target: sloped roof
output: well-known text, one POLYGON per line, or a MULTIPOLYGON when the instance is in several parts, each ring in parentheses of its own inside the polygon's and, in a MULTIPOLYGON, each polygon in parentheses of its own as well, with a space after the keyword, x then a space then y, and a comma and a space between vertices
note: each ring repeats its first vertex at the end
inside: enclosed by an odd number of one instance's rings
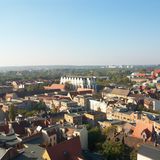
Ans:
POLYGON ((76 91, 72 91, 68 92, 68 95, 72 96, 70 97, 73 98, 78 95, 78 92, 76 91))
POLYGON ((111 94, 114 94, 120 96, 128 96, 130 92, 130 90, 128 89, 118 89, 116 88, 112 90, 111 94))
POLYGON ((45 86, 45 88, 44 86, 45 90, 64 90, 65 89, 65 85, 61 84, 53 84, 50 86, 45 86))
POLYGON ((82 160, 83 160, 83 156, 81 154, 81 146, 79 137, 75 137, 71 139, 63 142, 61 143, 51 147, 47 147, 46 150, 47 151, 49 156, 51 160, 78 160, 78 158, 82 158, 82 160))
POLYGON ((144 131, 148 131, 145 133, 149 134, 146 136, 150 137, 153 129, 153 125, 149 123, 146 123, 140 120, 141 121, 137 121, 136 126, 132 135, 134 137, 138 138, 142 138, 142 132, 144 131))
POLYGON ((16 134, 22 135, 25 134, 25 128, 28 127, 29 127, 29 122, 24 120, 25 121, 20 121, 19 123, 17 122, 12 122, 12 126, 16 134))
POLYGON ((144 156, 150 159, 157 160, 159 160, 160 158, 160 149, 159 149, 156 147, 154 147, 150 145, 142 145, 139 150, 138 153, 139 154, 144 156))

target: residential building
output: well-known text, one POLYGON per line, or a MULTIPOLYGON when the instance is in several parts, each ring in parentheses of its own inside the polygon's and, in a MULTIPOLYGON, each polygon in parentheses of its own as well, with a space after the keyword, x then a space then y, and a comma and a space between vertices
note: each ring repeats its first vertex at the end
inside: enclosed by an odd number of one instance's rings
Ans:
POLYGON ((101 121, 98 122, 101 128, 104 129, 112 126, 116 126, 118 129, 119 132, 120 130, 121 132, 122 128, 121 125, 125 123, 123 121, 115 120, 106 120, 104 121, 101 122, 101 121), (121 126, 121 129, 118 128, 120 128, 121 126))
POLYGON ((75 113, 71 113, 69 114, 65 114, 64 117, 65 121, 71 124, 78 125, 82 125, 82 115, 75 113))
POLYGON ((81 145, 81 148, 84 150, 88 150, 88 132, 87 128, 83 125, 81 126, 75 126, 75 131, 74 129, 73 135, 74 137, 79 136, 81 145))
POLYGON ((94 90, 93 89, 83 88, 77 88, 77 91, 72 91, 68 92, 67 96, 70 97, 71 100, 75 99, 73 98, 79 95, 85 96, 86 95, 92 97, 93 92, 94 90))
POLYGON ((5 134, 6 133, 1 133, 0 136, 0 147, 7 149, 12 148, 19 149, 23 148, 22 145, 22 140, 19 138, 18 137, 15 133, 11 133, 5 134))
POLYGON ((53 104, 55 107, 56 108, 60 111, 67 111, 68 109, 73 107, 73 108, 77 106, 77 103, 72 101, 68 99, 53 99, 53 104))
POLYGON ((13 159, 16 160, 42 160, 42 156, 45 150, 45 148, 41 147, 41 146, 43 142, 42 135, 40 134, 36 134, 38 135, 33 135, 35 136, 25 138, 25 140, 23 141, 26 141, 22 143, 24 143, 24 147, 22 152, 17 156, 13 159))
POLYGON ((137 155, 137 160, 160 160, 160 149, 156 147, 152 146, 148 144, 146 145, 142 145, 139 149, 137 155))
POLYGON ((145 140, 143 141, 151 140, 153 131, 154 131, 153 124, 151 123, 145 122, 147 121, 140 120, 138 122, 137 120, 136 126, 133 132, 132 136, 138 138, 145 140))
POLYGON ((12 84, 14 90, 23 89, 25 88, 25 85, 22 83, 17 81, 13 81, 12 84))
POLYGON ((114 97, 123 98, 127 98, 130 92, 130 90, 128 89, 118 89, 116 88, 112 90, 110 94, 109 92, 107 95, 109 97, 114 97))
POLYGON ((90 100, 93 99, 91 95, 78 95, 72 99, 74 100, 72 101, 77 102, 78 105, 83 107, 87 109, 89 108, 90 104, 90 100))
POLYGON ((68 123, 60 123, 62 124, 57 124, 50 126, 49 127, 42 130, 43 133, 42 134, 44 137, 44 142, 47 142, 47 144, 50 144, 50 137, 46 131, 53 131, 54 129, 54 132, 57 136, 56 141, 57 139, 57 143, 56 144, 63 142, 64 140, 68 140, 74 137, 79 136, 80 138, 81 146, 83 150, 84 148, 84 150, 88 149, 88 132, 85 125, 72 125, 68 123))
POLYGON ((10 123, 10 128, 14 130, 14 133, 18 134, 21 138, 22 137, 26 135, 27 135, 27 129, 30 125, 28 121, 24 120, 22 121, 15 122, 17 121, 15 121, 10 123))
POLYGON ((136 119, 137 120, 141 118, 141 116, 138 112, 126 111, 128 112, 114 111, 110 114, 112 114, 112 119, 116 119, 122 121, 132 123, 136 123, 136 119))
POLYGON ((53 127, 50 127, 42 129, 42 134, 45 146, 53 146, 57 144, 57 133, 55 128, 53 127))
POLYGON ((19 97, 15 94, 17 93, 7 93, 5 97, 6 101, 12 101, 13 99, 17 99, 19 97))
POLYGON ((84 113, 84 120, 88 123, 94 126, 99 123, 98 122, 98 121, 102 121, 106 119, 106 114, 102 112, 94 111, 89 111, 91 112, 84 113))
POLYGON ((90 101, 90 109, 94 111, 100 111, 104 113, 108 112, 107 111, 107 103, 103 101, 91 100, 90 101))
POLYGON ((80 142, 80 138, 78 137, 74 137, 76 138, 73 138, 69 140, 67 140, 61 143, 51 147, 47 147, 45 151, 42 156, 44 160, 66 160, 64 159, 69 160, 84 160, 84 157, 82 155, 82 151, 80 142))
POLYGON ((151 98, 145 98, 144 101, 144 106, 148 109, 150 109, 154 111, 160 111, 160 100, 158 100, 151 98))

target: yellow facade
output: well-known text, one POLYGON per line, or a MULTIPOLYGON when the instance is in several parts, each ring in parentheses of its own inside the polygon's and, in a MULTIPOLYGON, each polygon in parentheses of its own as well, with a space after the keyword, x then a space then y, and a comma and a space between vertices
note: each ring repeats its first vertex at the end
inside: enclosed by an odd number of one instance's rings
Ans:
POLYGON ((42 156, 42 159, 45 160, 51 160, 49 156, 47 151, 45 149, 45 151, 42 156))

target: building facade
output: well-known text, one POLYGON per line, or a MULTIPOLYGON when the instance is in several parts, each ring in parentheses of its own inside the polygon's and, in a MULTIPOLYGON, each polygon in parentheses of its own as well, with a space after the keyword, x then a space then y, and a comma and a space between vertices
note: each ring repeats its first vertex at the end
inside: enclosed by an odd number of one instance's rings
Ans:
POLYGON ((78 77, 72 76, 64 76, 66 77, 61 77, 60 82, 60 84, 65 84, 66 82, 72 84, 74 89, 81 88, 87 88, 96 89, 96 77, 88 76, 89 77, 81 76, 76 76, 78 77))

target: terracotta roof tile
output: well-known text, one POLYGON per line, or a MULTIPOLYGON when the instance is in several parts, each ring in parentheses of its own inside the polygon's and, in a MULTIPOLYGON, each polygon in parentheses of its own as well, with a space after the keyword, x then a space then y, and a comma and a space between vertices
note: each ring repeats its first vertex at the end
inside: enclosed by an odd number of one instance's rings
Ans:
POLYGON ((44 88, 47 90, 64 90, 65 89, 65 85, 61 84, 53 84, 50 86, 45 86, 44 88))
POLYGON ((79 137, 74 137, 76 138, 73 138, 69 140, 65 141, 61 143, 51 147, 47 147, 46 149, 51 160, 78 160, 78 158, 82 158, 80 159, 84 160, 81 154, 81 148, 80 141, 79 137))
POLYGON ((142 134, 145 130, 148 135, 149 137, 150 135, 151 134, 153 129, 153 125, 152 124, 141 121, 137 121, 136 126, 132 135, 134 137, 138 138, 142 138, 142 134))

